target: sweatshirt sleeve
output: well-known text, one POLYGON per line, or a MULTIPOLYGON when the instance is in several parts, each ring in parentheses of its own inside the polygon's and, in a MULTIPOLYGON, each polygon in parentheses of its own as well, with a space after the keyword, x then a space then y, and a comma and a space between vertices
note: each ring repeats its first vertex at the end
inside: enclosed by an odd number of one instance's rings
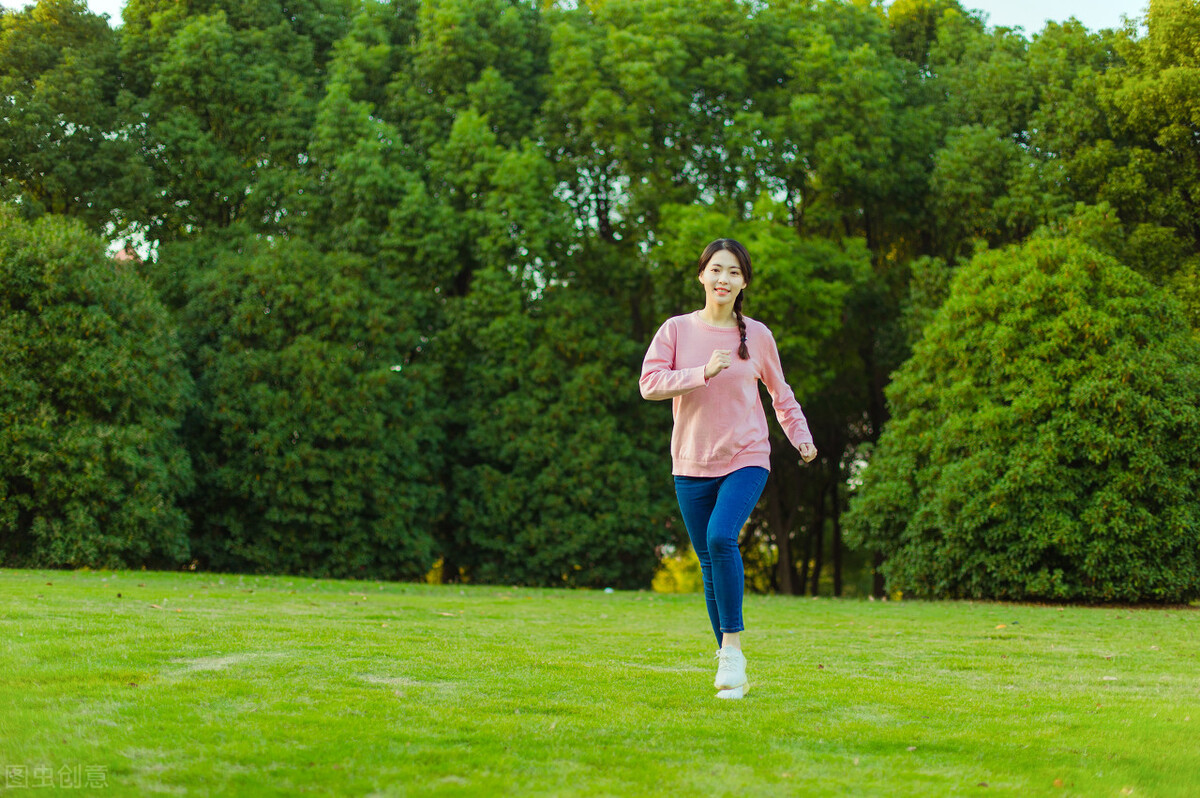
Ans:
POLYGON ((655 335, 644 358, 639 384, 642 397, 649 400, 664 400, 688 393, 707 384, 704 375, 704 366, 675 371, 676 328, 669 319, 660 328, 655 335))
POLYGON ((792 445, 798 449, 802 443, 813 443, 813 438, 802 410, 792 390, 785 380, 777 347, 772 334, 767 330, 767 347, 763 357, 763 370, 762 379, 771 397, 774 410, 780 424, 792 445))

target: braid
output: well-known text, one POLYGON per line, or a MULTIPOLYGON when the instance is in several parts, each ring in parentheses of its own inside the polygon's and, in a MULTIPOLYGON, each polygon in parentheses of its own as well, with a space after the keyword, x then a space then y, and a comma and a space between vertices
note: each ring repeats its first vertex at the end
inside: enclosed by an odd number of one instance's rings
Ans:
POLYGON ((740 334, 740 346, 738 352, 739 357, 744 360, 749 360, 749 354, 747 344, 747 330, 745 322, 741 312, 741 308, 744 292, 739 292, 734 303, 734 310, 740 334))

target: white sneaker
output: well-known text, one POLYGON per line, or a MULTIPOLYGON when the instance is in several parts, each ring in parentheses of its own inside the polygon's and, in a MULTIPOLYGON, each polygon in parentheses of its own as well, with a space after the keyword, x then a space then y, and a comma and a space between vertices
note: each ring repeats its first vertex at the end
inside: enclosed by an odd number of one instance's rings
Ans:
POLYGON ((719 663, 714 685, 719 690, 731 690, 737 688, 745 689, 747 685, 746 672, 746 659, 740 650, 731 646, 723 646, 718 653, 719 663))
POLYGON ((724 690, 717 691, 716 697, 720 699, 741 699, 749 690, 749 686, 748 683, 740 687, 724 690))

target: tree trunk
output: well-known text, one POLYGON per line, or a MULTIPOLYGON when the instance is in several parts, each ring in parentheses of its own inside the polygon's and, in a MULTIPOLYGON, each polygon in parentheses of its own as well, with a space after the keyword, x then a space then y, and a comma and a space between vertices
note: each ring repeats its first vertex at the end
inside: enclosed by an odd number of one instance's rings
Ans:
POLYGON ((803 595, 804 588, 807 581, 808 568, 811 560, 811 552, 812 534, 804 534, 804 547, 803 556, 799 564, 799 570, 796 576, 796 595, 803 595))
POLYGON ((790 543, 789 527, 785 524, 779 487, 779 481, 775 471, 767 482, 767 496, 768 518, 777 549, 778 558, 774 576, 775 588, 780 594, 795 595, 797 591, 793 579, 793 562, 790 543))
POLYGON ((835 476, 831 483, 831 508, 833 527, 832 533, 833 583, 833 595, 839 597, 843 594, 842 553, 842 538, 840 524, 840 496, 839 491, 840 477, 835 464, 835 476))
POLYGON ((814 525, 810 535, 813 541, 813 563, 811 575, 811 596, 819 596, 819 581, 823 563, 823 532, 825 517, 825 502, 826 490, 822 486, 817 505, 817 511, 814 525))
POLYGON ((874 556, 873 564, 874 568, 873 583, 873 594, 878 598, 882 598, 886 595, 884 581, 881 571, 881 567, 883 563, 883 554, 877 551, 874 556))

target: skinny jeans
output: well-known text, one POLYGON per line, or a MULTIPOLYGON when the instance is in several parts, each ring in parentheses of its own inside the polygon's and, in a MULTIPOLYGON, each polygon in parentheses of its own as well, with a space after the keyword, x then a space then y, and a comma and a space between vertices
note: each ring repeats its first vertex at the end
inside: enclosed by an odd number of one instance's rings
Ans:
POLYGON ((700 563, 708 612, 718 647, 722 645, 722 634, 744 631, 742 612, 744 585, 744 568, 738 544, 739 534, 761 494, 769 474, 767 468, 748 466, 719 477, 701 477, 675 476, 675 488, 682 516, 692 544, 700 563))

